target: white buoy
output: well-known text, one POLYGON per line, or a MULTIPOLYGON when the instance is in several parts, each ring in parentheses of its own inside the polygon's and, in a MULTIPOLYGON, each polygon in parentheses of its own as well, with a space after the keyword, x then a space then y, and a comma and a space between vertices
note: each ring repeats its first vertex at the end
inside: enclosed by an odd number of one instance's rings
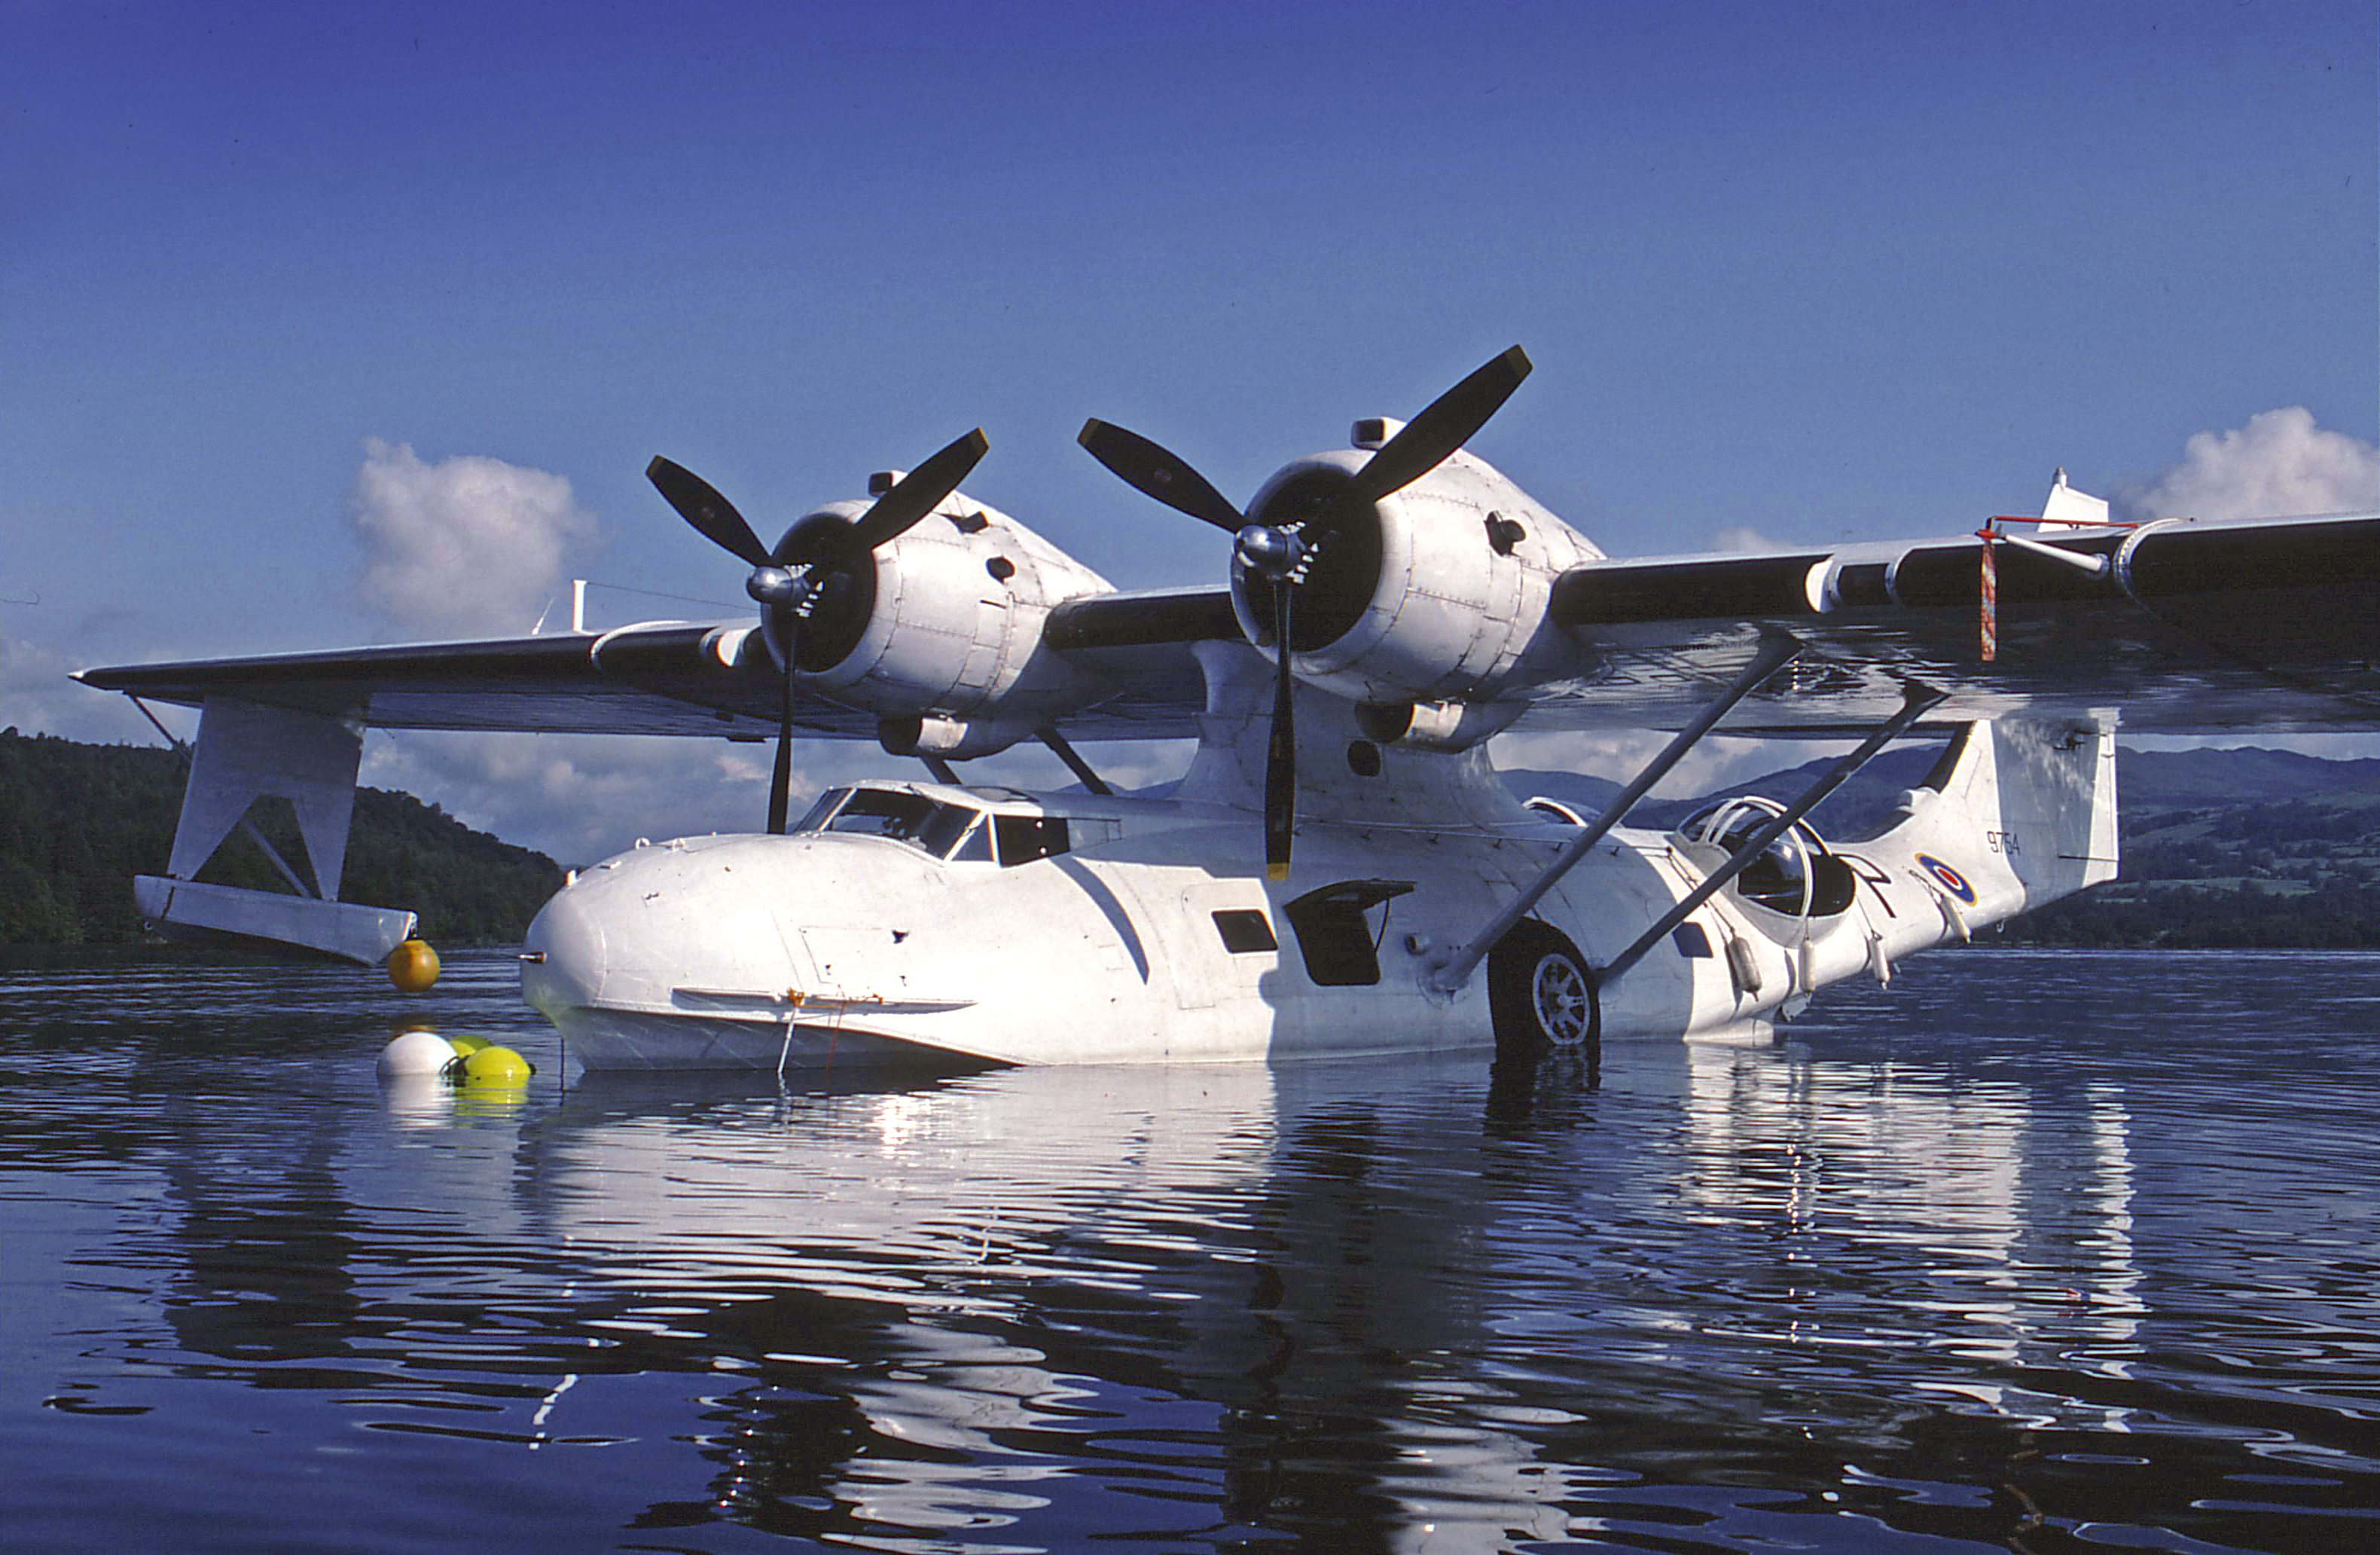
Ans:
POLYGON ((378 1059, 378 1072, 382 1078, 408 1075, 432 1075, 442 1073, 457 1057, 455 1048, 443 1038, 433 1032, 415 1029, 399 1035, 388 1043, 378 1059))

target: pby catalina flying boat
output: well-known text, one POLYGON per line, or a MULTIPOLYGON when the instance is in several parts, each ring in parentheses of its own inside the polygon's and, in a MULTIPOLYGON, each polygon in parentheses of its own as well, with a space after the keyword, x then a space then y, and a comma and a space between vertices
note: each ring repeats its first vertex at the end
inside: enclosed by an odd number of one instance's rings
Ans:
POLYGON ((1530 371, 1515 346, 1404 422, 1358 420, 1349 446, 1289 463, 1240 507, 1158 443, 1095 419, 1080 438, 1092 457, 1158 504, 1216 528, 1225 583, 1126 593, 959 486, 986 450, 980 432, 795 521, 771 546, 710 484, 662 458, 648 474, 687 523, 745 565, 759 619, 87 670, 85 684, 204 710, 168 872, 136 882, 142 911, 163 929, 232 935, 375 961, 410 935, 412 914, 340 902, 337 890, 363 727, 774 737, 768 832, 644 844, 577 873, 530 927, 522 987, 589 1068, 1212 1061, 1596 1043, 1604 1036, 1759 1034, 1837 978, 1890 976, 1897 961, 2117 874, 2114 729, 2329 731, 2380 723, 2380 516, 2122 525, 2058 477, 2042 516, 1950 539, 1615 560, 1463 446, 1530 371), (1807 793, 1720 803, 1670 832, 1629 830, 1628 810, 1707 733, 1859 739, 1807 793), (1517 801, 1490 765, 1485 742, 1501 731, 1673 730, 1676 735, 1599 815, 1517 801), (1947 734, 1940 762, 1871 836, 1823 839, 1805 819, 1815 803, 1889 740, 1947 734), (231 890, 194 877, 261 795, 292 801, 313 879, 281 864, 297 894, 231 890), (794 744, 802 737, 873 739, 932 777, 833 787, 789 823, 794 744), (1187 774, 1164 793, 1113 794, 1075 742, 1196 737, 1187 774), (1038 794, 963 782, 957 763, 1040 740, 1081 779, 1081 792, 1038 794))

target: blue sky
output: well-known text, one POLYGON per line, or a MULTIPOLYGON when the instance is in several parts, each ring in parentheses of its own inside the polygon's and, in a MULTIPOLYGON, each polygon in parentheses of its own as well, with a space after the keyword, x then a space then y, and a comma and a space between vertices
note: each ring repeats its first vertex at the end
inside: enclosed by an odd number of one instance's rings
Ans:
MULTIPOLYGON (((418 625, 358 590, 377 543, 357 519, 370 439, 431 467, 467 456, 566 480, 573 518, 561 574, 733 602, 741 569, 682 528, 641 479, 656 451, 706 473, 766 528, 981 423, 993 452, 967 486, 1128 587, 1220 577, 1218 538, 1125 491, 1072 444, 1092 413, 1159 437, 1242 497, 1287 457, 1337 443, 1356 415, 1407 414, 1503 346, 1524 343, 1538 371, 1475 446, 1615 553, 1704 549, 1735 530, 1788 541, 1943 533, 2037 504, 2053 464, 2104 494, 2147 492, 2184 461, 2187 442, 2296 406, 2351 459, 2380 434, 2379 21, 2371 5, 1535 5, 111 6, 0 0, 0 596, 6 678, 0 723, 130 739, 144 726, 55 676, 76 663, 403 638, 418 625)), ((491 824, 493 800, 427 759, 414 776, 491 824)), ((598 590, 604 622, 682 607, 598 590)))

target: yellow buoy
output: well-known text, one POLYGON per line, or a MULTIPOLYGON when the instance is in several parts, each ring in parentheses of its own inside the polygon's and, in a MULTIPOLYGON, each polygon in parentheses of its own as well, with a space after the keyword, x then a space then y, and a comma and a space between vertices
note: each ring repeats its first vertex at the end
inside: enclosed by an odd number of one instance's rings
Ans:
POLYGON ((416 994, 428 990, 435 982, 441 971, 439 957, 433 948, 419 939, 408 939, 400 943, 389 955, 386 966, 393 985, 400 991, 416 994))
POLYGON ((490 1044, 469 1053, 462 1061, 463 1078, 468 1083, 501 1087, 523 1085, 533 1071, 522 1055, 508 1048, 490 1044))
POLYGON ((449 1037, 446 1039, 458 1056, 468 1057, 471 1053, 494 1045, 487 1038, 467 1034, 449 1037))

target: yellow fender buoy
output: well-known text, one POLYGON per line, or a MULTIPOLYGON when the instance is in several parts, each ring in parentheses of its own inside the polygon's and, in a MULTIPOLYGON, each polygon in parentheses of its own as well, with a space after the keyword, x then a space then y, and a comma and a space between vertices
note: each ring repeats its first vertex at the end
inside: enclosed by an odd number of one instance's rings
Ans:
POLYGON ((409 939, 400 942, 389 955, 386 966, 393 985, 401 992, 417 993, 427 991, 435 982, 441 971, 439 957, 433 948, 419 939, 409 939))
POLYGON ((462 1075, 467 1083, 497 1087, 517 1087, 525 1084, 533 1069, 523 1057, 509 1048, 489 1045, 465 1055, 462 1061, 462 1075))

